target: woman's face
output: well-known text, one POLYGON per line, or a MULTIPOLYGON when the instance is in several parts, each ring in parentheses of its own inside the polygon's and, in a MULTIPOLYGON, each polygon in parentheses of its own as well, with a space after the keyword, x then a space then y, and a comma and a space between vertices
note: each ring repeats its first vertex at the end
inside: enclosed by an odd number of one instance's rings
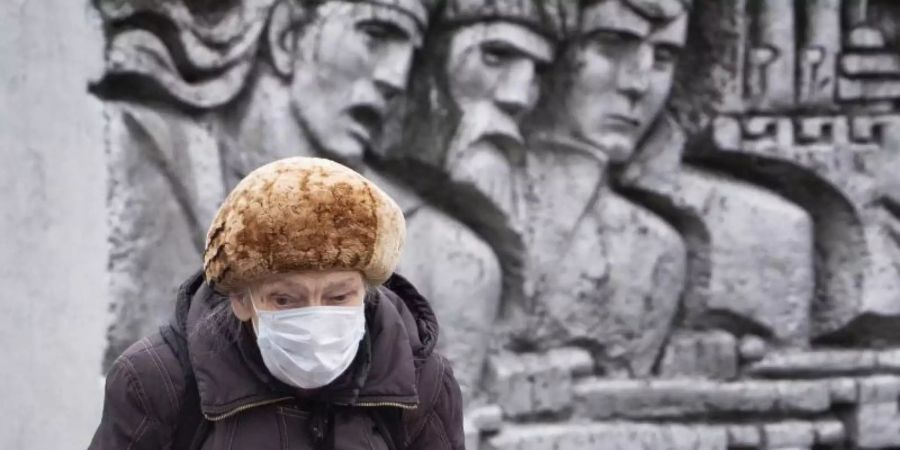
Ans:
POLYGON ((242 322, 255 317, 254 310, 273 311, 319 306, 360 306, 363 302, 366 291, 366 286, 361 272, 349 270, 334 270, 332 271, 321 271, 299 272, 276 275, 250 287, 245 293, 232 295, 231 302, 234 313, 242 322))

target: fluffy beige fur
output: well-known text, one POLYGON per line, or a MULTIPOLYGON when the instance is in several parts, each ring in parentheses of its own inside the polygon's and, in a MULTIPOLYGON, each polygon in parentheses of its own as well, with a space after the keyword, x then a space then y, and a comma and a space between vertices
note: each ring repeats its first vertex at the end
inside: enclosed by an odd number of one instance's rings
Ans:
POLYGON ((208 232, 204 260, 206 279, 222 292, 234 292, 270 275, 295 271, 343 269, 361 271, 369 282, 379 284, 385 281, 395 269, 405 240, 405 220, 399 207, 386 193, 355 171, 335 162, 318 158, 296 157, 277 161, 258 168, 243 179, 229 195, 219 210, 208 232))

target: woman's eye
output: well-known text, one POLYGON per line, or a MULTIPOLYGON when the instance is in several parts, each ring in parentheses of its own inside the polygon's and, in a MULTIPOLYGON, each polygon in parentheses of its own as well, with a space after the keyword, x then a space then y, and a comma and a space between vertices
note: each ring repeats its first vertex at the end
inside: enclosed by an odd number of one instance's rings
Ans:
POLYGON ((285 307, 290 305, 291 303, 290 299, 286 297, 273 297, 273 302, 276 306, 281 307, 285 307))
POLYGON ((340 303, 344 302, 348 299, 349 295, 347 294, 342 294, 344 295, 339 295, 331 297, 331 301, 335 303, 340 303))

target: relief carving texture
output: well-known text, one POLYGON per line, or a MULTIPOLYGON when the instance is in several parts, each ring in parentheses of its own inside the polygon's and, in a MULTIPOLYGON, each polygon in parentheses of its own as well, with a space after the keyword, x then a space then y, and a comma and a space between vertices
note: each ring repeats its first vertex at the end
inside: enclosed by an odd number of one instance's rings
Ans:
POLYGON ((900 445, 900 205, 900 4, 887 0, 317 0, 95 0, 107 34, 106 72, 90 89, 107 103, 111 239, 110 269, 117 321, 109 332, 108 360, 169 317, 173 285, 197 268, 205 230, 220 200, 245 173, 275 158, 313 154, 339 160, 364 172, 398 200, 408 217, 409 245, 399 268, 431 299, 442 325, 440 350, 452 360, 466 398, 468 447, 495 449, 553 448, 692 449, 894 448, 900 445))

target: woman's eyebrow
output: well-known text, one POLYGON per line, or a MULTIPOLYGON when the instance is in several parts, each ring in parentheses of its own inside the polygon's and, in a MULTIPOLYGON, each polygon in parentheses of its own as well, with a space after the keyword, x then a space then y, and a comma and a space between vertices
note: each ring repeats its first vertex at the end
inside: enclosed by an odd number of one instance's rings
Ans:
POLYGON ((347 289, 346 290, 354 289, 353 280, 343 280, 330 283, 326 285, 326 290, 331 291, 347 289))
POLYGON ((290 280, 279 280, 274 282, 272 287, 269 293, 275 293, 281 291, 284 293, 288 293, 294 290, 299 291, 299 294, 305 296, 309 295, 309 291, 307 287, 303 284, 294 282, 290 280))

